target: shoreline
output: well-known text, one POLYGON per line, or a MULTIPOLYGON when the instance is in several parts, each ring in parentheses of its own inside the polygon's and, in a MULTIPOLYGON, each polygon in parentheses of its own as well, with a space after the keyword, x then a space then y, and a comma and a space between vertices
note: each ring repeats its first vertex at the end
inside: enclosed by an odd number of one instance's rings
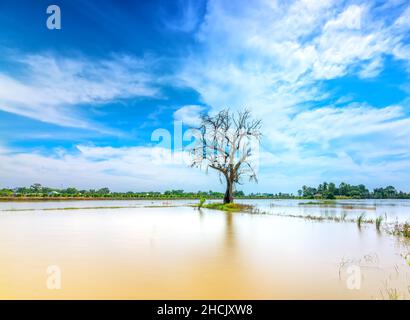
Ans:
MULTIPOLYGON (((105 201, 114 200, 162 200, 166 201, 179 200, 198 200, 202 197, 197 197, 193 198, 189 197, 180 197, 176 198, 168 197, 170 198, 160 197, 0 197, 0 202, 38 202, 45 201, 43 202, 52 201, 67 201, 80 200, 84 201, 101 200, 107 200, 105 201)), ((249 197, 244 198, 237 198, 238 200, 257 199, 287 200, 293 199, 294 198, 284 199, 276 199, 268 197, 249 197)), ((207 200, 222 200, 222 198, 207 198, 207 200)), ((294 200, 300 200, 299 198, 294 200)))
MULTIPOLYGON (((97 200, 101 201, 103 200, 107 201, 114 200, 162 200, 166 201, 181 200, 199 200, 202 198, 200 197, 143 197, 76 197, 18 197, 10 196, 12 197, 0 197, 0 202, 35 202, 62 201, 72 201, 76 200, 81 201, 93 201, 97 200)), ((346 197, 329 200, 318 199, 302 198, 284 198, 262 197, 239 197, 235 200, 305 200, 312 201, 312 203, 307 203, 304 205, 311 205, 315 204, 314 201, 318 202, 317 204, 321 204, 322 201, 330 202, 334 202, 344 200, 410 200, 410 199, 404 198, 405 199, 397 198, 344 198, 346 197)), ((206 200, 221 200, 224 198, 218 198, 206 198, 206 200)))

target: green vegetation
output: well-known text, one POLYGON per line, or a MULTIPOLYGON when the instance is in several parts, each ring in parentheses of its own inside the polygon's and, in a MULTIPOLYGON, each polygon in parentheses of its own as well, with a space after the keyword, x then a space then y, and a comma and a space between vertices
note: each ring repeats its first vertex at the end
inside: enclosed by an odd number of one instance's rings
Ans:
POLYGON ((376 225, 376 228, 379 232, 380 230, 383 219, 383 216, 378 216, 375 221, 376 225))
POLYGON ((246 211, 248 212, 252 210, 252 206, 243 204, 231 203, 225 203, 227 204, 221 203, 208 203, 210 204, 205 204, 201 207, 203 208, 232 212, 246 211))
POLYGON ((348 184, 343 182, 337 187, 334 183, 329 183, 325 182, 321 184, 316 188, 314 187, 303 186, 302 189, 298 190, 298 195, 303 198, 314 199, 337 199, 335 198, 343 199, 343 198, 347 199, 351 198, 358 199, 410 199, 410 193, 405 193, 401 191, 397 191, 393 186, 388 186, 384 188, 375 188, 372 192, 368 190, 365 186, 361 184, 356 186, 348 184))
MULTIPOLYGON (((363 213, 355 219, 348 219, 346 213, 344 213, 339 216, 334 215, 324 216, 306 215, 284 214, 277 213, 272 215, 283 217, 300 218, 305 220, 309 220, 318 222, 329 221, 337 222, 356 223, 360 229, 363 224, 376 224, 376 229, 377 228, 380 229, 383 219, 380 215, 377 219, 365 219, 365 213, 363 213), (378 222, 380 226, 377 226, 378 222)), ((397 223, 393 226, 386 224, 386 228, 385 231, 390 234, 403 237, 410 238, 410 222, 406 222, 401 224, 397 223)), ((406 261, 410 255, 406 255, 405 257, 406 261)), ((267 212, 257 212, 262 214, 267 212)), ((251 211, 254 212, 254 210, 251 211)))
POLYGON ((406 222, 401 224, 400 225, 397 221, 392 232, 395 235, 397 235, 405 237, 410 238, 410 222, 406 222))
POLYGON ((206 198, 202 197, 201 197, 199 201, 198 208, 202 208, 206 200, 206 198))
MULTIPOLYGON (((334 215, 323 216, 309 215, 305 215, 285 214, 274 214, 272 215, 283 217, 300 218, 306 220, 318 221, 319 222, 325 221, 342 222, 356 222, 356 220, 354 219, 347 219, 347 215, 345 214, 341 214, 340 216, 334 215)), ((362 222, 371 223, 374 221, 370 220, 367 220, 362 222)))
MULTIPOLYGON (((210 199, 223 199, 224 193, 212 191, 185 192, 184 190, 168 190, 164 192, 157 192, 153 191, 143 192, 135 192, 131 191, 125 192, 113 192, 106 188, 85 190, 81 190, 71 187, 63 189, 45 187, 37 183, 29 187, 8 188, 0 189, 0 199, 7 200, 61 200, 82 199, 86 200, 99 199, 147 199, 156 200, 187 199, 199 199, 203 198, 210 199)), ((260 199, 267 198, 271 199, 276 198, 289 198, 293 195, 285 194, 275 195, 271 194, 261 193, 245 195, 244 191, 234 191, 234 197, 239 199, 254 198, 260 199)))
POLYGON ((360 229, 363 222, 364 222, 365 214, 366 213, 362 213, 358 216, 357 220, 357 224, 360 229))
MULTIPOLYGON (((93 199, 150 199, 154 200, 169 199, 223 199, 225 194, 221 192, 209 191, 186 192, 179 189, 162 192, 149 191, 147 192, 136 192, 132 191, 124 192, 112 192, 107 188, 84 190, 80 190, 73 187, 62 189, 45 187, 37 183, 29 187, 8 188, 0 189, 0 200, 61 200, 82 199, 86 200, 93 199)), ((317 201, 302 202, 301 205, 331 205, 335 204, 334 199, 385 199, 389 198, 394 199, 410 199, 410 193, 399 192, 393 187, 377 188, 371 193, 364 185, 352 186, 343 182, 337 187, 332 183, 325 182, 316 188, 304 186, 298 192, 298 196, 287 193, 254 193, 246 194, 242 191, 235 191, 233 194, 234 198, 241 199, 316 199, 317 201)))

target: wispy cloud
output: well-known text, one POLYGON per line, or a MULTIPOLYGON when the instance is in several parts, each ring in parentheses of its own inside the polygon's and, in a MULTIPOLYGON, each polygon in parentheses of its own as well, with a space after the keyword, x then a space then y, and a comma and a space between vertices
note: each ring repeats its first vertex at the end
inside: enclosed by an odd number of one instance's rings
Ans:
POLYGON ((407 169, 406 161, 410 161, 410 149, 402 142, 410 140, 410 132, 406 128, 410 122, 404 103, 393 106, 377 107, 362 102, 358 103, 350 98, 334 107, 330 101, 342 101, 344 97, 336 96, 322 86, 324 81, 349 76, 365 79, 377 77, 384 69, 387 58, 406 63, 410 61, 407 38, 410 27, 408 23, 409 8, 400 3, 378 8, 367 2, 313 1, 305 0, 285 2, 260 0, 253 2, 251 7, 247 1, 234 2, 210 0, 208 4, 206 16, 196 35, 197 47, 184 64, 179 77, 188 85, 200 93, 204 103, 215 109, 226 107, 237 108, 247 107, 264 120, 264 145, 277 156, 275 162, 265 166, 285 176, 290 167, 303 168, 297 174, 306 175, 306 166, 311 166, 318 177, 339 177, 329 173, 349 169, 352 176, 371 176, 377 181, 376 170, 384 170, 384 176, 396 174, 399 167, 402 173, 407 169), (388 143, 400 136, 400 143, 388 143), (361 150, 356 148, 361 141, 364 145, 361 150), (399 160, 394 157, 401 155, 399 160))
POLYGON ((10 73, 4 71, 0 73, 0 110, 13 113, 38 120, 63 126, 85 128, 89 128, 90 124, 79 110, 78 105, 100 105, 118 99, 123 99, 135 97, 152 97, 159 94, 154 82, 153 74, 147 71, 153 62, 143 59, 137 59, 133 57, 124 55, 113 56, 109 59, 95 59, 84 57, 65 57, 49 53, 51 54, 17 55, 10 59, 20 72, 10 73))
POLYGON ((221 188, 216 178, 211 175, 205 175, 198 170, 194 170, 182 162, 174 161, 170 149, 155 147, 101 147, 78 145, 74 151, 69 151, 62 149, 56 149, 46 154, 39 152, 17 152, 11 149, 0 147, 0 160, 2 164, 0 168, 1 182, 2 186, 10 186, 25 185, 36 182, 56 187, 65 186, 75 186, 79 188, 98 188, 102 186, 108 186, 114 190, 127 191, 131 190, 138 191, 175 189, 198 190, 211 188, 216 189, 221 188))
POLYGON ((250 9, 247 3, 235 4, 236 10, 231 7, 227 1, 210 1, 204 23, 197 34, 198 48, 191 56, 181 73, 181 77, 188 85, 197 89, 202 94, 203 100, 211 105, 265 104, 264 109, 273 109, 278 103, 292 105, 307 99, 317 99, 317 89, 318 81, 341 77, 347 74, 360 74, 364 77, 375 77, 383 70, 383 55, 389 55, 397 59, 408 59, 403 49, 405 45, 402 41, 406 36, 408 29, 402 21, 406 13, 399 15, 392 26, 380 18, 372 15, 372 8, 368 5, 343 5, 336 1, 297 1, 281 3, 262 1, 256 1, 250 9))

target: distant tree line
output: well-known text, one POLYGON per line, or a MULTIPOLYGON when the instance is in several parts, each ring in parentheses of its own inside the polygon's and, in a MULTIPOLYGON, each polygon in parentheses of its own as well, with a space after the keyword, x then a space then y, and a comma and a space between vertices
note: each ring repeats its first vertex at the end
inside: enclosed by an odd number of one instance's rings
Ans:
POLYGON ((382 187, 373 189, 373 191, 369 191, 363 184, 355 185, 351 185, 344 182, 340 183, 338 187, 333 183, 324 182, 317 187, 309 187, 305 185, 298 192, 298 196, 300 197, 312 199, 314 198, 325 199, 346 198, 367 199, 410 199, 410 193, 406 193, 401 191, 397 191, 393 186, 382 187))
MULTIPOLYGON (((131 191, 125 192, 113 192, 106 188, 83 190, 77 189, 73 187, 64 188, 60 189, 56 188, 45 187, 38 183, 36 183, 28 187, 20 187, 12 189, 6 188, 0 190, 0 197, 31 197, 36 198, 40 197, 47 198, 149 198, 162 199, 185 198, 191 198, 195 199, 203 197, 211 199, 223 198, 224 193, 212 191, 184 192, 186 191, 178 189, 176 190, 168 190, 164 192, 152 191, 147 191, 135 192, 131 191)), ((235 196, 239 198, 246 196, 242 191, 236 191, 235 196)))
MULTIPOLYGON (((97 198, 162 199, 197 199, 201 198, 214 199, 223 199, 225 194, 221 192, 209 191, 186 192, 180 189, 172 190, 168 190, 164 192, 152 191, 147 191, 135 192, 131 191, 125 192, 113 192, 106 188, 82 190, 71 187, 58 189, 56 188, 45 187, 37 182, 29 187, 21 187, 12 189, 8 188, 0 189, 0 197, 19 197, 24 198, 28 197, 39 198, 97 198)), ((283 199, 297 199, 301 198, 314 199, 333 199, 340 198, 373 199, 410 199, 410 193, 405 193, 401 191, 397 191, 393 186, 389 186, 375 189, 371 192, 363 185, 351 185, 343 182, 337 186, 333 183, 324 182, 317 187, 312 187, 304 186, 299 190, 297 195, 286 193, 254 193, 246 194, 242 191, 234 191, 234 198, 260 198, 283 199)))

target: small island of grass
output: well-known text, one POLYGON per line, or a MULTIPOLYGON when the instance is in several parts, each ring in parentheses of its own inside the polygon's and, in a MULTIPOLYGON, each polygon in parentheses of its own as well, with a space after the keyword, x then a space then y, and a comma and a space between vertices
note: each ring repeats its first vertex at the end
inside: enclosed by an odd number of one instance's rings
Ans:
POLYGON ((241 211, 244 212, 248 212, 252 210, 254 206, 244 204, 232 203, 234 202, 228 203, 222 203, 218 202, 210 203, 205 204, 205 199, 201 198, 199 204, 195 206, 200 209, 200 208, 204 208, 213 210, 217 210, 229 212, 237 212, 241 211))

